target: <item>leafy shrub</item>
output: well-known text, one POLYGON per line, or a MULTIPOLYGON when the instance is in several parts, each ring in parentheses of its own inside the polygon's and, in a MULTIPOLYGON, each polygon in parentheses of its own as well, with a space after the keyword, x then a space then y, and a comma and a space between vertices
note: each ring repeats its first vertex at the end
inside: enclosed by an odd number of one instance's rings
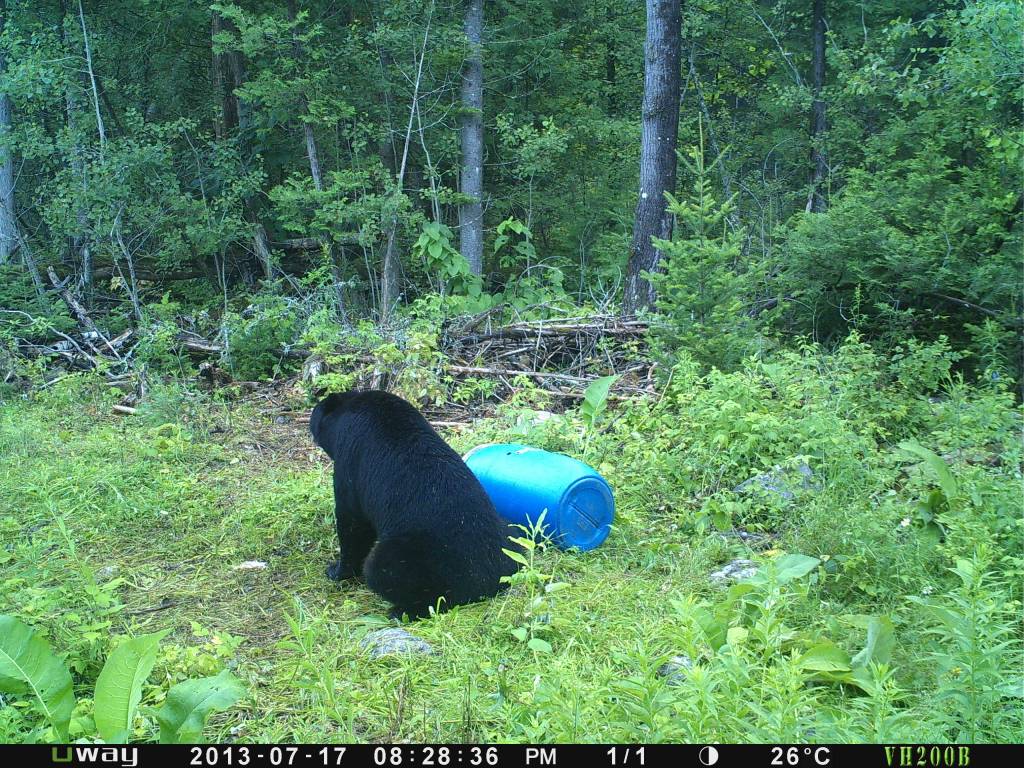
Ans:
MULTIPOLYGON (((55 741, 66 742, 73 733, 97 735, 107 743, 126 743, 134 735, 134 722, 142 696, 142 688, 156 661, 158 645, 168 630, 129 639, 116 646, 96 679, 91 724, 86 720, 72 721, 76 706, 71 675, 43 638, 13 616, 0 616, 0 692, 18 695, 30 694, 30 700, 51 726, 53 734, 46 734, 55 741)), ((226 670, 214 677, 186 681, 171 687, 161 708, 147 710, 159 724, 159 742, 164 743, 190 743, 199 740, 208 714, 230 708, 245 692, 241 683, 226 670)))
POLYGON ((237 379, 257 379, 276 375, 295 367, 285 355, 286 345, 293 343, 300 332, 299 313, 294 305, 285 297, 269 293, 261 293, 255 297, 250 305, 240 313, 229 313, 226 318, 228 346, 227 355, 230 368, 237 379))

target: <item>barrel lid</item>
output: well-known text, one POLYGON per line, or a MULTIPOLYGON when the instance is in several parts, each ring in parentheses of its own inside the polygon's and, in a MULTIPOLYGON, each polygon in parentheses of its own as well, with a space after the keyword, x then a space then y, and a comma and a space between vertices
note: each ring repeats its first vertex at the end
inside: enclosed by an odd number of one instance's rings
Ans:
POLYGON ((614 500, 610 489, 605 481, 598 476, 591 475, 577 480, 564 493, 559 506, 558 526, 560 543, 567 548, 576 547, 582 550, 589 550, 597 547, 608 537, 614 516, 614 500))

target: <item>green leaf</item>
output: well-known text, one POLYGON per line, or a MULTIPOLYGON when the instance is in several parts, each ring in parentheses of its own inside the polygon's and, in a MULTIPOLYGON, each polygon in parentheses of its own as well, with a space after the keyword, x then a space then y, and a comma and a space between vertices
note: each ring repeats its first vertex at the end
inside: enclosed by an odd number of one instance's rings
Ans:
POLYGON ((160 727, 160 743, 170 744, 195 743, 200 741, 206 720, 210 713, 227 710, 246 694, 245 686, 228 671, 224 670, 217 676, 185 681, 171 688, 162 707, 154 713, 160 727))
POLYGON ((802 669, 817 672, 847 672, 851 670, 851 660, 848 653, 831 641, 825 640, 815 644, 802 655, 797 661, 797 666, 802 669))
POLYGON ((130 639, 122 643, 111 653, 97 679, 95 691, 95 724, 100 735, 107 743, 125 743, 129 737, 131 727, 142 693, 142 686, 149 675, 155 662, 159 643, 170 630, 163 631, 130 639))
POLYGON ((542 653, 552 653, 552 646, 546 641, 540 638, 534 637, 527 643, 527 647, 531 650, 542 653))
POLYGON ((591 383, 584 392, 584 400, 581 406, 581 413, 585 421, 592 425, 594 421, 605 409, 609 391, 612 386, 619 377, 618 374, 599 378, 591 383))
POLYGON ((945 495, 948 502, 958 497, 958 485, 951 473, 945 461, 940 457, 928 449, 913 441, 905 441, 897 445, 900 449, 921 459, 925 465, 929 467, 936 476, 939 486, 945 495))
POLYGON ((36 633, 27 625, 10 615, 0 615, 0 692, 18 694, 31 691, 38 705, 61 741, 69 741, 69 726, 75 703, 72 678, 64 663, 53 653, 45 639, 36 633))
POLYGON ((527 567, 529 564, 526 558, 520 553, 513 550, 502 548, 502 550, 505 554, 516 562, 527 567))
POLYGON ((511 630, 511 634, 517 639, 521 642, 525 642, 528 636, 528 632, 527 628, 523 627, 518 627, 511 630))
POLYGON ((871 662, 880 663, 888 663, 891 657, 892 650, 895 643, 894 628, 892 622, 888 616, 871 617, 867 630, 867 641, 864 649, 854 656, 851 663, 852 668, 865 667, 871 662))
POLYGON ((777 583, 784 584, 804 576, 814 570, 820 563, 820 559, 799 554, 787 554, 779 557, 774 561, 777 583))

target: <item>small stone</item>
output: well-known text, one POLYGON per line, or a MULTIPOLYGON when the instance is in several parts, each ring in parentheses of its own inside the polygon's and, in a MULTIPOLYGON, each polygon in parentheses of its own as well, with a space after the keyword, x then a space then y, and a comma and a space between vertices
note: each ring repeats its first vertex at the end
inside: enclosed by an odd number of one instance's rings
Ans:
POLYGON ((533 412, 531 420, 531 424, 538 425, 543 423, 551 419, 555 416, 552 412, 542 410, 533 412))
POLYGON ((101 568, 96 571, 96 577, 104 581, 111 580, 118 572, 120 568, 116 565, 109 565, 101 568))
POLYGON ((720 533, 721 536, 726 539, 737 539, 749 547, 754 548, 764 547, 768 544, 770 537, 768 534, 754 533, 739 529, 733 529, 733 530, 720 533))
POLYGON ((806 490, 816 490, 817 486, 813 481, 814 475, 813 470, 805 463, 799 463, 795 467, 787 468, 777 465, 770 472, 752 477, 736 486, 733 491, 739 493, 752 488, 775 494, 785 501, 790 501, 794 499, 797 491, 806 490))
POLYGON ((683 654, 673 656, 665 663, 660 666, 656 673, 659 677, 666 678, 666 685, 679 685, 685 680, 686 674, 693 666, 693 660, 688 656, 683 654))
POLYGON ((252 570, 262 570, 267 567, 267 563, 263 561, 253 560, 245 561, 237 565, 233 566, 233 570, 241 570, 245 571, 252 570))
POLYGON ((274 422, 279 425, 284 425, 289 423, 289 419, 282 415, 278 415, 280 416, 275 417, 274 422))
POLYGON ((753 577, 758 571, 758 567, 753 561, 746 559, 737 559, 728 563, 721 569, 709 574, 709 579, 716 584, 724 584, 730 581, 738 581, 753 577))
POLYGON ((361 647, 369 649, 371 658, 376 659, 384 656, 398 654, 422 654, 429 655, 434 653, 434 649, 425 641, 400 628, 387 628, 370 632, 360 642, 361 647))

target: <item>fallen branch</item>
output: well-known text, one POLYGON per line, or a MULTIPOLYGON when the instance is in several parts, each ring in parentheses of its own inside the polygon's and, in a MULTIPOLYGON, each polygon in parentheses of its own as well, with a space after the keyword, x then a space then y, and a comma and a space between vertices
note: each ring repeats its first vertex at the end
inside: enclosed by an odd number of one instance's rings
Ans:
MULTIPOLYGON (((116 358, 120 360, 120 356, 111 343, 97 327, 86 310, 66 286, 68 281, 61 281, 52 266, 47 268, 47 273, 52 284, 79 324, 98 337, 116 358)), ((95 359, 89 359, 95 366, 95 359)))

